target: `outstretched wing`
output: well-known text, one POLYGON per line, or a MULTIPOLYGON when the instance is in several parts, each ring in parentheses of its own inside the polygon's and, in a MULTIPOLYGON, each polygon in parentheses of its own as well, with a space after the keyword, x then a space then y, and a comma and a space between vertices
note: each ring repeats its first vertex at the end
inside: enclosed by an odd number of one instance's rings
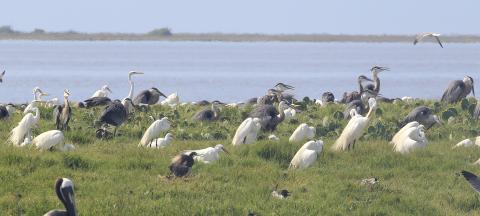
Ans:
POLYGON ((436 39, 440 46, 443 48, 443 46, 438 36, 435 36, 436 39))
POLYGON ((461 171, 461 173, 464 177, 470 184, 474 190, 478 193, 480 193, 480 181, 476 175, 470 172, 466 171, 461 171))

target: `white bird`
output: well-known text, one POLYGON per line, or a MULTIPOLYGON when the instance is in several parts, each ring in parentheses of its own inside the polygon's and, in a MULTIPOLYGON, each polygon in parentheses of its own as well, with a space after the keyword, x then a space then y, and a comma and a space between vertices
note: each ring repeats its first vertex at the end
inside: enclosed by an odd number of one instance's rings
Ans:
POLYGON ((251 118, 251 117, 244 120, 237 129, 233 139, 232 142, 233 145, 236 146, 243 144, 250 144, 256 141, 258 132, 259 132, 261 128, 260 119, 258 118, 251 118))
POLYGON ((134 88, 134 83, 132 79, 132 76, 135 75, 140 74, 144 74, 143 72, 131 71, 129 73, 129 78, 130 90, 128 95, 127 98, 131 98, 129 99, 133 100, 134 88))
POLYGON ((305 123, 301 123, 292 134, 289 139, 289 142, 292 143, 299 143, 305 140, 310 140, 314 138, 316 129, 314 128, 316 127, 310 127, 305 123))
POLYGON ((417 148, 425 147, 428 143, 428 141, 426 138, 424 131, 424 126, 420 124, 421 125, 413 124, 408 124, 402 128, 403 132, 398 135, 394 143, 394 151, 399 153, 404 154, 408 153, 417 148), (409 128, 404 128, 407 127, 409 128))
POLYGON ((413 43, 415 45, 423 39, 423 38, 428 37, 434 37, 440 46, 443 48, 443 46, 439 38, 440 34, 436 33, 433 33, 430 32, 426 33, 421 33, 417 35, 413 43))
POLYGON ((316 160, 319 154, 322 152, 324 143, 320 140, 316 141, 310 141, 304 144, 297 152, 290 163, 289 168, 290 169, 301 169, 306 168, 312 165, 316 160))
POLYGON ((419 122, 414 121, 410 122, 400 129, 393 137, 390 143, 391 144, 395 145, 395 143, 398 143, 400 138, 402 137, 402 138, 404 137, 403 133, 408 129, 412 127, 417 127, 421 124, 417 123, 419 122))
POLYGON ((268 136, 268 138, 269 140, 276 141, 280 140, 276 135, 272 134, 268 136))
POLYGON ((343 151, 348 150, 351 148, 353 149, 356 141, 363 135, 365 129, 368 125, 374 113, 377 108, 377 104, 375 98, 371 98, 368 100, 370 109, 365 117, 359 114, 355 114, 350 120, 347 125, 342 132, 340 136, 332 147, 332 150, 338 151, 343 150, 343 151))
POLYGON ((25 137, 32 139, 31 138, 31 132, 32 128, 36 126, 40 118, 40 112, 38 108, 32 108, 33 111, 35 111, 35 116, 31 113, 27 113, 18 124, 11 132, 10 135, 9 140, 13 145, 20 146, 25 139, 25 137))
POLYGON ((36 146, 37 149, 42 150, 49 150, 57 146, 61 145, 63 146, 58 149, 63 149, 64 140, 64 136, 62 132, 63 131, 55 130, 52 130, 42 133, 33 139, 32 144, 36 146))
POLYGON ((193 158, 197 161, 202 162, 206 164, 216 161, 220 159, 220 153, 223 152, 229 154, 229 153, 224 147, 222 144, 218 144, 213 147, 209 147, 204 149, 196 150, 187 150, 187 151, 183 153, 188 155, 192 152, 196 152, 198 154, 193 158))
POLYGON ((147 145, 148 147, 153 148, 164 148, 168 146, 173 140, 173 135, 171 133, 167 133, 164 138, 158 138, 151 141, 149 145, 147 145))
POLYGON ((285 119, 289 119, 295 116, 296 114, 296 110, 294 108, 290 107, 289 107, 285 109, 284 108, 285 119))
POLYGON ((170 129, 171 125, 170 121, 167 117, 163 117, 162 119, 154 121, 147 129, 144 134, 138 146, 146 146, 151 143, 151 141, 159 137, 161 133, 166 131, 170 129))
POLYGON ((161 100, 161 105, 167 105, 172 106, 172 107, 180 104, 180 100, 177 93, 173 93, 168 96, 162 101, 161 100))
POLYGON ((401 100, 407 103, 410 103, 414 101, 414 98, 409 96, 405 96, 401 98, 401 100))
POLYGON ((470 147, 474 145, 474 142, 473 141, 469 139, 464 139, 466 140, 463 140, 458 143, 454 146, 451 148, 464 147, 470 147))
POLYGON ((94 97, 108 97, 109 92, 112 93, 112 92, 108 85, 105 85, 101 87, 102 88, 98 90, 92 95, 92 99, 94 97))
POLYGON ((38 105, 42 102, 39 100, 35 100, 31 102, 24 110, 24 114, 26 114, 30 112, 33 112, 33 108, 38 108, 38 105))

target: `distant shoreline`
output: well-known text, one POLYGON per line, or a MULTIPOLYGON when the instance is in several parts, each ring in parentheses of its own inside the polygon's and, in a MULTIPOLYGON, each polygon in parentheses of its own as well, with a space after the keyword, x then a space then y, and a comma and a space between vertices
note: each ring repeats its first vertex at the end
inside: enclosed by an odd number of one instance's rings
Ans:
MULTIPOLYGON (((275 42, 374 42, 399 42, 412 43, 415 37, 414 35, 344 35, 322 34, 282 34, 278 35, 260 34, 238 34, 206 33, 199 34, 189 33, 177 33, 170 35, 133 34, 125 33, 78 33, 74 32, 52 33, 18 33, 0 34, 0 40, 20 40, 59 41, 192 41, 215 42, 266 42, 270 41, 275 42)), ((480 43, 480 35, 446 35, 441 38, 444 43, 480 43)), ((433 40, 425 40, 429 42, 433 42, 433 40)))

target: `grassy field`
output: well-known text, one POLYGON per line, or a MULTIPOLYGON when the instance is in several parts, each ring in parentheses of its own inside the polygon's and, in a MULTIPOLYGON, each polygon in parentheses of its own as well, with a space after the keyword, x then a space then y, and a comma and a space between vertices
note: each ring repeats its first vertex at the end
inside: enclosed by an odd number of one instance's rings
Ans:
MULTIPOLYGON (((0 122, 0 139, 5 141, 0 147, 0 215, 41 215, 51 209, 63 208, 53 189, 56 177, 68 177, 75 182, 77 211, 82 215, 247 215, 250 210, 260 215, 480 215, 480 202, 477 195, 463 178, 455 174, 464 169, 480 174, 480 168, 470 164, 480 157, 479 147, 451 149, 458 141, 479 136, 480 124, 471 118, 471 111, 476 100, 464 101, 456 105, 441 105, 432 101, 419 101, 409 104, 381 104, 364 137, 354 151, 336 153, 328 150, 347 122, 339 116, 345 107, 332 104, 322 108, 304 99, 302 111, 294 118, 283 122, 274 134, 280 137, 280 141, 265 140, 269 133, 262 133, 257 143, 234 148, 230 143, 236 128, 252 108, 222 108, 221 120, 213 123, 201 123, 190 120, 194 113, 204 108, 191 105, 174 108, 156 106, 145 112, 138 112, 124 125, 119 129, 120 136, 112 140, 97 140, 93 123, 101 110, 75 109, 70 128, 65 134, 67 143, 74 143, 78 149, 72 152, 41 152, 31 148, 17 148, 6 143, 8 133, 23 116, 19 114, 0 122), (411 109, 420 104, 429 105, 442 119, 444 126, 435 126, 426 132, 430 142, 427 147, 406 155, 395 154, 388 142, 397 129, 397 124, 411 109), (168 167, 171 158, 183 150, 203 148, 223 143, 232 155, 222 155, 222 159, 210 165, 194 164, 193 176, 183 179, 168 180, 163 177, 169 174, 168 167), (316 139, 325 141, 326 149, 312 167, 303 170, 287 171, 290 160, 302 144, 288 144, 288 138, 295 128, 304 122, 317 127, 316 139), (140 148, 136 147, 143 132, 150 125, 149 114, 157 117, 168 116, 174 123, 172 131, 176 138, 169 147, 161 150, 140 148), (292 192, 292 196, 285 200, 274 199, 269 193, 276 183, 292 192), (380 182, 372 188, 360 185, 360 180, 376 176, 380 182)), ((39 127, 34 130, 34 135, 54 128, 51 110, 42 107, 39 127)))

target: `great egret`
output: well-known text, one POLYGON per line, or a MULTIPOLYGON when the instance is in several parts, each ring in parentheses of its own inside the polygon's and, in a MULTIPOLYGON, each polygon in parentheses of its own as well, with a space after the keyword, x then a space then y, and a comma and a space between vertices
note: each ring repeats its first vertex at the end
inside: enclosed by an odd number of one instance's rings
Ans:
POLYGON ((65 208, 65 210, 52 210, 43 215, 45 216, 63 216, 61 215, 68 216, 76 216, 77 214, 75 199, 74 187, 73 183, 70 179, 66 178, 59 178, 56 180, 55 187, 55 191, 59 200, 61 201, 65 208))
POLYGON ((129 73, 129 78, 128 78, 130 86, 129 94, 128 94, 127 98, 131 98, 129 99, 133 100, 134 88, 134 83, 132 79, 132 76, 140 74, 144 74, 143 72, 131 71, 129 73))
POLYGON ((195 152, 191 152, 191 153, 187 155, 182 153, 183 154, 178 155, 172 159, 171 163, 169 167, 170 171, 177 177, 182 177, 187 176, 190 174, 192 166, 194 165, 194 157, 198 154, 195 152))
POLYGON ((167 105, 172 106, 170 107, 176 106, 180 104, 180 100, 178 95, 177 93, 173 93, 169 95, 159 104, 163 105, 167 105))
POLYGON ((348 150, 351 148, 353 149, 357 140, 363 135, 364 131, 368 125, 375 112, 377 108, 377 104, 375 98, 369 98, 369 105, 370 109, 365 117, 361 115, 356 115, 350 119, 347 125, 342 132, 340 136, 332 147, 332 150, 339 151, 343 151, 348 150))
POLYGON ((285 118, 285 114, 284 111, 288 106, 285 101, 281 101, 278 106, 278 111, 275 106, 271 105, 264 105, 256 107, 250 114, 250 117, 255 118, 259 118, 263 130, 268 131, 273 131, 276 129, 277 125, 281 123, 285 118))
POLYGON ((64 91, 64 105, 60 105, 55 107, 55 111, 56 129, 59 130, 63 130, 61 131, 67 130, 68 126, 72 113, 72 109, 69 102, 68 98, 70 94, 70 90, 66 89, 64 91))
POLYGON ((9 140, 13 145, 20 146, 26 137, 30 139, 32 138, 31 132, 32 128, 36 126, 40 118, 40 112, 38 107, 31 108, 33 109, 31 110, 35 112, 35 116, 31 113, 27 113, 18 124, 11 132, 10 135, 9 140))
POLYGON ((289 142, 293 143, 297 143, 301 142, 305 140, 310 140, 314 138, 315 134, 315 127, 310 127, 305 123, 301 123, 292 134, 289 139, 289 142))
POLYGON ((149 145, 152 141, 160 136, 160 133, 164 132, 170 129, 171 125, 170 120, 166 117, 161 118, 163 119, 156 120, 148 127, 143 136, 138 146, 145 146, 149 145))
POLYGON ((256 118, 246 118, 240 125, 237 129, 232 141, 232 145, 236 146, 244 144, 250 144, 256 141, 258 132, 259 132, 261 128, 260 119, 256 118))
POLYGON ((472 92, 474 97, 475 95, 474 86, 474 82, 473 78, 469 76, 465 76, 463 80, 455 80, 451 82, 446 90, 442 96, 441 101, 444 102, 451 104, 452 103, 456 103, 460 101, 467 96, 472 92))
POLYGON ((282 199, 286 199, 289 195, 290 197, 290 192, 286 189, 278 190, 278 183, 273 189, 271 195, 275 198, 282 199))
POLYGON ((414 121, 418 122, 423 125, 428 129, 434 125, 435 124, 442 124, 437 116, 433 114, 431 109, 425 106, 420 106, 415 108, 404 118, 404 120, 400 123, 400 127, 404 126, 408 123, 414 121))
POLYGON ((105 85, 100 88, 102 89, 97 90, 91 97, 91 98, 100 97, 108 97, 109 92, 112 93, 112 92, 108 85, 105 85))
POLYGON ((466 140, 463 140, 458 143, 453 147, 451 148, 466 147, 470 147, 474 145, 474 142, 473 141, 469 139, 464 139, 466 140))
POLYGON ((162 96, 166 98, 166 96, 156 88, 154 87, 150 88, 150 89, 142 91, 134 98, 133 103, 136 105, 145 104, 150 105, 152 105, 156 104, 159 100, 160 96, 162 96))
POLYGON ((424 126, 420 124, 418 126, 414 126, 417 124, 407 124, 396 137, 394 143, 392 139, 392 141, 394 145, 394 151, 402 154, 406 154, 417 148, 425 147, 428 143, 428 141, 425 136, 424 130, 424 126), (409 127, 410 128, 405 128, 405 127, 409 127))
POLYGON ((410 122, 401 128, 393 137, 390 143, 391 144, 395 145, 395 143, 399 143, 401 138, 402 138, 402 140, 405 135, 402 134, 408 129, 414 127, 418 127, 420 125, 419 122, 415 121, 411 121, 413 122, 410 122))
POLYGON ((172 134, 171 133, 167 133, 164 138, 157 138, 151 141, 149 145, 147 145, 148 147, 153 148, 164 148, 168 146, 173 140, 174 139, 172 134))
POLYGON ((318 141, 310 141, 304 144, 297 152, 290 163, 289 168, 290 169, 303 169, 308 167, 312 165, 316 160, 319 154, 322 152, 324 143, 320 140, 316 140, 318 141))
POLYGON ((189 155, 192 152, 196 152, 197 154, 198 155, 193 158, 197 161, 202 162, 206 164, 216 161, 220 159, 220 153, 223 152, 229 154, 229 153, 224 147, 222 144, 218 144, 213 147, 209 147, 204 149, 194 150, 188 150, 183 153, 189 155))
POLYGON ((35 145, 37 149, 42 150, 50 150, 54 147, 59 147, 59 149, 62 149, 64 144, 64 136, 61 130, 50 130, 39 135, 32 140, 32 144, 35 145), (62 145, 61 147, 59 146, 62 145))
POLYGON ((440 45, 442 49, 443 47, 443 46, 441 42, 439 36, 441 35, 437 33, 428 32, 426 33, 421 33, 417 35, 413 43, 415 45, 423 39, 423 38, 428 37, 434 37, 439 45, 440 45))

